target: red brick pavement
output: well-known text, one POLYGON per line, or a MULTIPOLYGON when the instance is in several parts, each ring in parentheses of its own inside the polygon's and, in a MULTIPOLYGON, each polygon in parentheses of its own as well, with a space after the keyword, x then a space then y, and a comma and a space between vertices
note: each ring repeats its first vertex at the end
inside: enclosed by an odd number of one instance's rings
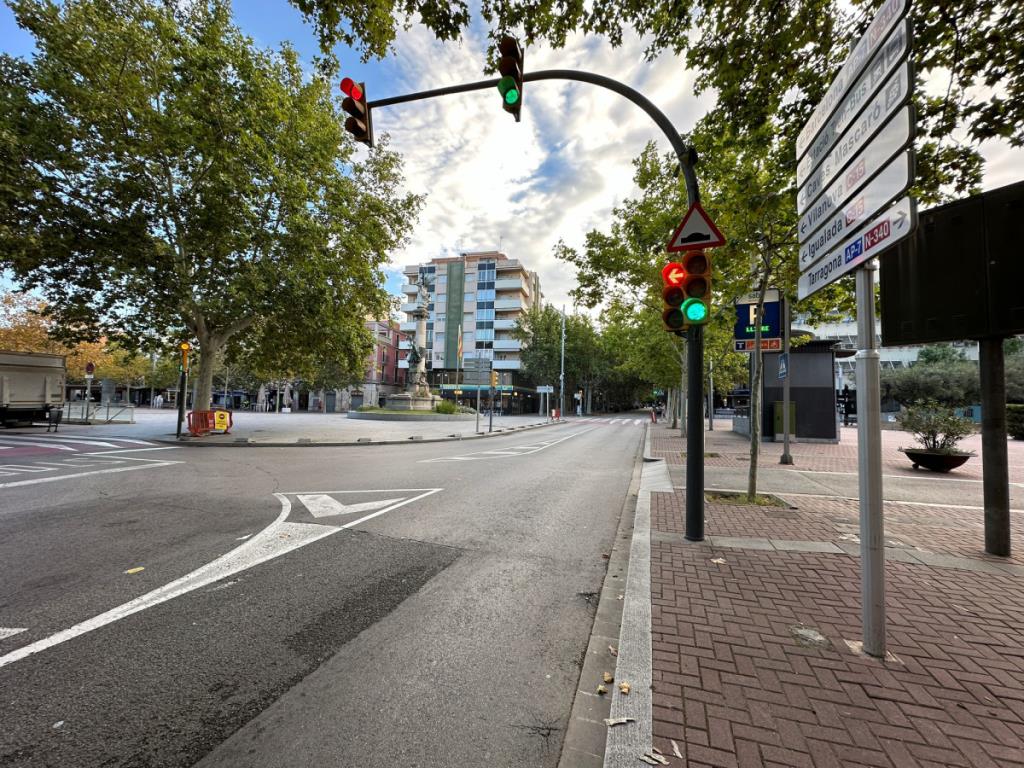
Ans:
MULTIPOLYGON (((857 459, 856 428, 841 428, 841 440, 837 444, 792 442, 790 451, 795 463, 794 468, 803 470, 845 472, 856 471, 857 459)), ((704 459, 707 466, 733 467, 745 467, 749 465, 749 439, 731 431, 731 421, 718 419, 716 431, 706 433, 706 451, 720 455, 704 459)), ((920 476, 923 470, 914 470, 909 460, 899 451, 898 447, 914 447, 913 437, 908 433, 896 430, 882 430, 883 472, 888 475, 920 476)), ((677 430, 671 430, 662 422, 652 428, 652 454, 674 465, 683 464, 684 443, 677 430)), ((947 477, 965 479, 982 479, 981 440, 979 433, 964 438, 961 444, 962 449, 976 452, 977 456, 950 473, 947 477)), ((1024 441, 1012 441, 1008 443, 1008 468, 1011 482, 1024 482, 1024 441)), ((782 452, 782 443, 767 442, 762 445, 759 462, 763 466, 779 469, 778 460, 782 452)), ((928 474, 941 479, 942 475, 928 474)))
POLYGON ((970 766, 1024 766, 1024 608, 1019 599, 1020 583, 1011 577, 949 571, 895 563, 888 566, 889 649, 899 660, 880 661, 853 654, 842 641, 859 637, 858 561, 845 556, 727 550, 718 554, 727 562, 716 565, 707 546, 655 543, 652 547, 653 706, 655 744, 668 755, 674 739, 693 766, 970 766), (811 627, 822 633, 828 642, 816 647, 794 637, 793 627, 811 627), (1000 595, 1018 592, 1016 607, 1006 605, 1000 595))
MULTIPOLYGON (((693 766, 816 766, 889 766, 896 768, 951 766, 1024 766, 1024 578, 893 562, 887 563, 887 610, 889 650, 898 660, 876 660, 852 653, 843 641, 860 639, 860 562, 846 555, 728 549, 669 541, 656 535, 651 545, 654 744, 671 756, 673 739, 693 766), (793 628, 814 628, 826 638, 820 645, 796 638, 793 628)), ((801 509, 793 511, 708 504, 708 534, 830 541, 840 534, 835 521, 856 518, 856 502, 801 499, 801 509)), ((886 504, 889 536, 903 525, 941 551, 959 552, 946 526, 932 526, 935 508, 886 504)), ((682 494, 653 493, 652 531, 682 533, 682 494)), ((1020 552, 1022 531, 1016 528, 1014 545, 1020 552)))

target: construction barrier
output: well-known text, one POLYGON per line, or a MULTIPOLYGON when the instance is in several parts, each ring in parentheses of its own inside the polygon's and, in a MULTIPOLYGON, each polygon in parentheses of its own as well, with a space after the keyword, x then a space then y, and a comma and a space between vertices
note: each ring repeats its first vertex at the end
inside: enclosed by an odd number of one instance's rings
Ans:
POLYGON ((221 431, 225 434, 229 434, 233 421, 231 412, 221 409, 207 411, 190 411, 187 415, 189 432, 196 437, 204 436, 213 431, 221 431))

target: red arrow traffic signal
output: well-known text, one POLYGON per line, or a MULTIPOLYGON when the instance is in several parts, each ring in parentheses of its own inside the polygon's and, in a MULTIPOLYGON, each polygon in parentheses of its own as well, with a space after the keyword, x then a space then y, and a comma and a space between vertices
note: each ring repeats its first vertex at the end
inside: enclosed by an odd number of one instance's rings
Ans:
POLYGON ((686 275, 683 265, 677 262, 670 262, 664 266, 661 272, 664 285, 669 286, 677 286, 681 284, 686 275))

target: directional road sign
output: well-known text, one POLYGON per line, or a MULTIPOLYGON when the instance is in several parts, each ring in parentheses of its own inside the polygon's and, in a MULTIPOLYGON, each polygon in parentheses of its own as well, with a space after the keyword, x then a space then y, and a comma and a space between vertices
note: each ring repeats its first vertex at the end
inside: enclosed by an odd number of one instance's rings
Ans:
POLYGON ((812 212, 831 210, 825 219, 818 219, 819 228, 812 233, 808 232, 799 252, 800 269, 805 270, 814 264, 851 230, 863 223, 904 192, 913 177, 913 157, 911 152, 903 152, 870 182, 838 209, 831 206, 824 196, 820 205, 816 205, 801 220, 800 224, 802 240, 806 223, 814 219, 812 212))
POLYGON ((850 85, 863 69, 882 41, 905 13, 907 9, 907 0, 887 0, 878 11, 865 33, 854 47, 839 73, 799 134, 796 145, 798 158, 804 153, 822 126, 836 110, 836 106, 844 96, 850 85))
POLYGON ((812 294, 884 250, 909 236, 916 226, 917 219, 916 206, 912 198, 905 196, 895 205, 884 211, 873 220, 831 251, 818 263, 800 276, 798 284, 798 299, 802 299, 812 294))
POLYGON ((840 137, 821 152, 814 155, 809 153, 800 160, 797 167, 797 184, 802 187, 816 167, 825 160, 844 166, 869 142, 895 112, 906 103, 911 93, 912 79, 911 63, 906 59, 895 71, 840 137))
POLYGON ((692 203, 677 229, 672 236, 666 248, 668 252, 677 252, 722 246, 727 242, 721 233, 699 203, 692 203))
POLYGON ((885 43, 876 52, 870 64, 836 108, 808 148, 798 168, 798 182, 806 178, 809 168, 821 161, 843 132, 851 125, 872 96, 907 56, 911 32, 909 19, 904 19, 896 28, 885 43), (800 174, 801 166, 806 170, 800 174))
POLYGON ((779 355, 778 380, 784 380, 788 377, 789 359, 789 353, 784 352, 779 355))
POLYGON ((915 76, 909 55, 912 45, 910 20, 906 17, 908 0, 885 0, 797 139, 797 199, 800 277, 797 298, 804 299, 910 234, 916 223, 916 209, 911 199, 903 196, 914 180, 914 152, 909 147, 914 136, 914 110, 909 104, 915 76))
POLYGON ((781 348, 782 324, 782 314, 781 293, 776 289, 768 289, 765 294, 763 309, 759 323, 757 314, 758 294, 754 293, 743 296, 736 303, 736 322, 734 328, 735 351, 748 352, 755 350, 755 339, 758 324, 760 326, 762 350, 776 350, 781 348))
POLYGON ((538 385, 536 388, 537 393, 542 394, 554 394, 554 389, 553 385, 538 385))

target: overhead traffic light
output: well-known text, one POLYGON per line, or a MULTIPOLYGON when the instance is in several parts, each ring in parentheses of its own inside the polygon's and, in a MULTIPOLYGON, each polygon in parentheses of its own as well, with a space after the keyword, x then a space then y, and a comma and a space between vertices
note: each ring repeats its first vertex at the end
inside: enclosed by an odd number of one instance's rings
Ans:
POLYGON ((498 372, 493 370, 492 370, 490 374, 490 385, 492 389, 497 387, 498 383, 498 372))
POLYGON ((700 250, 686 252, 680 262, 685 275, 681 283, 684 299, 680 308, 686 325, 703 325, 709 321, 712 278, 710 257, 706 251, 700 250))
POLYGON ((373 147, 373 134, 370 110, 367 106, 366 100, 365 85, 356 83, 350 78, 346 77, 342 79, 340 86, 342 92, 346 97, 342 103, 342 109, 350 115, 345 122, 345 130, 354 136, 356 141, 363 143, 370 147, 373 147))
POLYGON ((499 61, 498 68, 501 77, 497 87, 503 98, 503 109, 514 115, 516 122, 520 122, 520 114, 523 97, 523 50, 515 38, 508 36, 503 36, 498 47, 501 57, 499 61))

